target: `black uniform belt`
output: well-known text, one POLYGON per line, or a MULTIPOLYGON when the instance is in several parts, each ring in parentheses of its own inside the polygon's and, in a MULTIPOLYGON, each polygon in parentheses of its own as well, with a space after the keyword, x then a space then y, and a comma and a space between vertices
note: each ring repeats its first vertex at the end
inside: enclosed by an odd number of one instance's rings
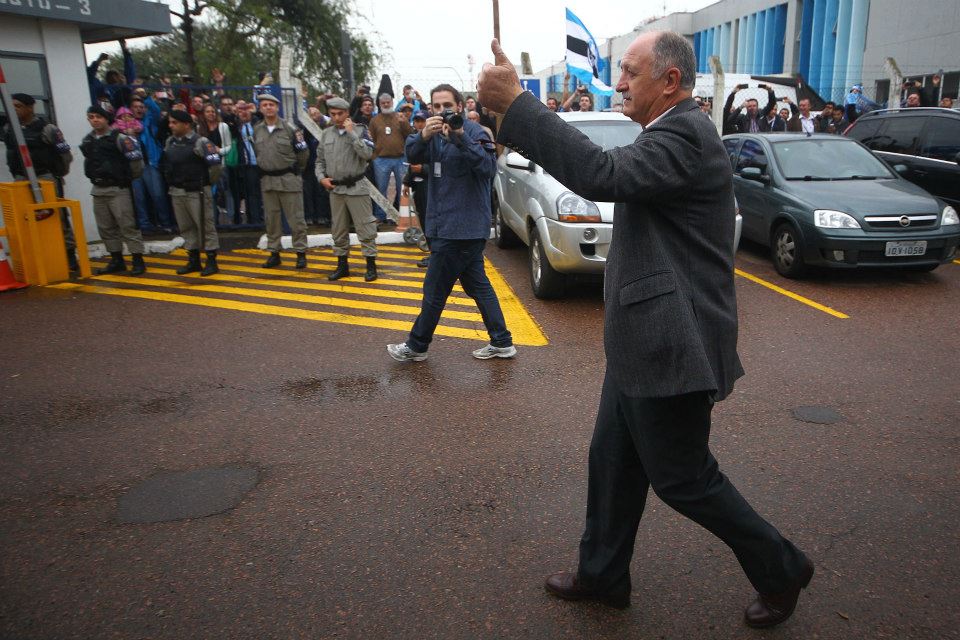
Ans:
POLYGON ((288 167, 283 169, 277 170, 267 170, 260 167, 259 169, 261 176, 280 176, 288 174, 298 174, 294 167, 288 167))
POLYGON ((338 179, 330 179, 334 186, 339 186, 351 187, 365 178, 365 174, 359 174, 359 175, 338 179))

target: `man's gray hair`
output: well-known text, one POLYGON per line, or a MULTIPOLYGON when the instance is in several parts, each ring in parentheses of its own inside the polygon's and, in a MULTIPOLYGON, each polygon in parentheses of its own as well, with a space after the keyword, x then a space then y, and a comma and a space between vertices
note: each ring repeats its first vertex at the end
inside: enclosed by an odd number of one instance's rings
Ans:
POLYGON ((693 89, 695 85, 697 61, 691 45, 687 39, 678 33, 670 31, 664 31, 659 34, 653 46, 653 60, 651 72, 651 77, 660 78, 670 67, 676 67, 680 72, 680 88, 685 89, 693 89))

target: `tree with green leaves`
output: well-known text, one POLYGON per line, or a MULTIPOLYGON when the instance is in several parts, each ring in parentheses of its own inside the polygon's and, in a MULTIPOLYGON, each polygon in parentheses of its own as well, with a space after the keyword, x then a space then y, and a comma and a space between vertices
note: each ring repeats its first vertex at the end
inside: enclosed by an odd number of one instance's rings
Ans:
POLYGON ((139 75, 148 80, 168 77, 176 82, 181 76, 191 76, 196 84, 205 84, 216 68, 225 75, 225 85, 253 85, 260 80, 262 73, 270 71, 276 79, 282 45, 290 45, 294 52, 292 73, 301 78, 310 87, 342 91, 346 80, 342 75, 340 52, 341 33, 344 29, 350 34, 354 55, 354 75, 359 80, 372 75, 379 56, 366 36, 350 29, 348 22, 353 13, 346 4, 335 4, 329 0, 180 0, 182 6, 170 11, 180 22, 170 34, 153 38, 148 46, 133 51, 139 75))

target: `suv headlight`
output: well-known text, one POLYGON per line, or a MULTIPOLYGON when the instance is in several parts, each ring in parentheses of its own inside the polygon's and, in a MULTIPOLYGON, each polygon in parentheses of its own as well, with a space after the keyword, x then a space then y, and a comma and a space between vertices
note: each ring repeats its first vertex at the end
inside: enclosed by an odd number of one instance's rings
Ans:
POLYGON ((853 229, 857 229, 861 228, 856 219, 850 215, 844 212, 832 210, 814 210, 814 217, 815 226, 822 228, 835 228, 840 229, 844 228, 853 229))
POLYGON ((595 222, 601 222, 601 218, 599 210, 597 206, 594 202, 587 200, 571 192, 564 192, 557 199, 557 206, 558 220, 565 222, 584 223, 595 222))
POLYGON ((958 217, 957 211, 953 207, 948 205, 943 209, 942 216, 941 226, 956 225, 960 225, 960 217, 958 217))

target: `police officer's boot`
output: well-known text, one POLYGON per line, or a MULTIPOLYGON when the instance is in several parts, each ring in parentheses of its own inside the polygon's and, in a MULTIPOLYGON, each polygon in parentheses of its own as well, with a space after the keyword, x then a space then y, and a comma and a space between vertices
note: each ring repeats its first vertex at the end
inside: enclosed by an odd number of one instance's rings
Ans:
POLYGON ((364 281, 369 282, 376 280, 378 276, 376 266, 375 257, 367 257, 366 259, 367 269, 364 276, 364 281))
POLYGON ((110 252, 111 258, 109 263, 104 267, 97 270, 95 274, 99 275, 122 272, 126 272, 126 266, 124 261, 122 251, 113 251, 115 252, 110 252))
POLYGON ((348 256, 338 256, 338 263, 335 271, 328 275, 328 280, 337 280, 349 276, 348 256))
POLYGON ((203 276, 209 276, 218 273, 219 269, 216 260, 217 254, 216 250, 206 251, 206 264, 200 275, 203 276))
POLYGON ((199 249, 188 250, 188 263, 177 269, 176 274, 181 275, 201 271, 200 254, 199 249))
POLYGON ((130 273, 130 275, 134 276, 138 276, 143 274, 147 271, 144 263, 142 254, 132 254, 131 258, 132 266, 130 273))
POLYGON ((295 268, 298 269, 304 269, 307 267, 307 263, 306 259, 305 252, 297 252, 297 256, 295 268))
POLYGON ((270 257, 262 264, 262 268, 273 268, 281 265, 281 261, 279 252, 271 252, 270 257))

